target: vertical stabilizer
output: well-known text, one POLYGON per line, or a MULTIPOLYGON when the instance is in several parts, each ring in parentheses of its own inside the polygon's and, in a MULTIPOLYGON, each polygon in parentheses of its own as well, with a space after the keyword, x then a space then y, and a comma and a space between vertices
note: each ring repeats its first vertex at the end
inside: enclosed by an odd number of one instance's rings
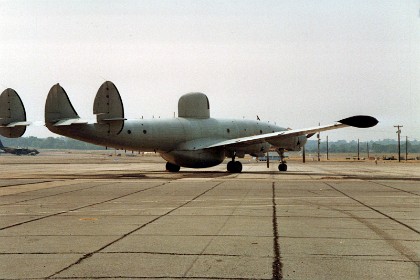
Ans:
POLYGON ((119 134, 123 128, 125 119, 124 116, 124 110, 122 100, 117 88, 112 82, 106 80, 100 87, 95 98, 93 108, 93 112, 97 117, 97 123, 107 127, 108 134, 119 134))
POLYGON ((21 99, 15 90, 9 88, 4 90, 0 96, 0 135, 10 138, 16 138, 22 136, 26 130, 26 126, 30 124, 26 120, 26 114, 24 106, 21 99))
POLYGON ((45 123, 48 124, 55 123, 59 121, 73 119, 78 119, 80 118, 74 108, 69 99, 67 94, 63 88, 59 84, 55 84, 49 91, 45 106, 45 123))

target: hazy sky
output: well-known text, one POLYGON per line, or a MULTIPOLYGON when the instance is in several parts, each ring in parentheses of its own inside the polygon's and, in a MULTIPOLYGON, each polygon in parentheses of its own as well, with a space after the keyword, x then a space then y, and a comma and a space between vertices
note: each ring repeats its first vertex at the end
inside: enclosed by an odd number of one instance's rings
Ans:
MULTIPOLYGON (((92 112, 93 101, 98 88, 106 80, 114 81, 124 101, 126 118, 173 117, 179 97, 186 92, 202 91, 209 97, 212 118, 260 118, 285 127, 300 128, 331 123, 342 118, 357 114, 373 115, 381 121, 377 127, 368 130, 346 129, 323 133, 331 139, 372 140, 397 137, 393 125, 403 125, 402 134, 420 140, 420 1, 349 1, 266 1, 262 0, 248 1, 177 1, 173 0, 163 1, 0 1, 0 91, 10 87, 17 91, 25 104, 28 121, 41 121, 44 117, 44 104, 49 88, 59 82, 65 89, 81 118, 94 119, 92 112)), ((24 136, 53 136, 45 127, 31 126, 24 136)))

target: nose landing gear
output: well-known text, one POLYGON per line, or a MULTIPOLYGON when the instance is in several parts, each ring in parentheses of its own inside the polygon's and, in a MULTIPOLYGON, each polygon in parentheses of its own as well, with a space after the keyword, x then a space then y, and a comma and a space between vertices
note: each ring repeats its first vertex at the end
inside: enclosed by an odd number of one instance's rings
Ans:
POLYGON ((279 171, 287 171, 287 164, 283 163, 280 163, 278 167, 279 171))

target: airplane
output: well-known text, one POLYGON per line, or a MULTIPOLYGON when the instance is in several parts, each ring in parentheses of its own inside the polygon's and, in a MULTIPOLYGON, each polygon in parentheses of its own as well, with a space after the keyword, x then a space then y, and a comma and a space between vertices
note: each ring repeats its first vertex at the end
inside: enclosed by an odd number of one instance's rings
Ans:
POLYGON ((34 156, 40 153, 39 152, 39 151, 35 149, 22 148, 18 148, 6 147, 4 146, 1 140, 0 141, 0 150, 2 150, 5 152, 3 153, 8 153, 18 155, 30 155, 34 156))
MULTIPOLYGON (((161 157, 167 161, 166 170, 170 172, 178 172, 181 167, 196 168, 206 168, 221 164, 225 158, 231 158, 227 165, 227 171, 233 173, 240 173, 242 169, 242 163, 234 159, 242 158, 247 154, 254 156, 262 156, 271 150, 277 151, 280 157, 279 171, 287 171, 287 166, 284 155, 285 151, 298 151, 304 146, 308 138, 318 132, 351 126, 361 128, 368 128, 376 125, 378 121, 375 117, 361 115, 349 117, 329 125, 300 129, 288 129, 275 125, 255 120, 218 119, 210 117, 210 106, 208 98, 205 94, 197 92, 188 93, 181 96, 178 102, 178 117, 167 119, 128 119, 124 117, 124 109, 121 97, 117 88, 112 82, 106 81, 100 87, 94 99, 93 112, 96 116, 96 123, 91 123, 80 118, 73 106, 65 90, 59 84, 53 85, 48 94, 45 105, 45 126, 54 133, 94 144, 119 149, 159 153, 161 157)), ((23 104, 16 102, 10 108, 17 117, 4 120, 0 129, 0 134, 18 136, 23 130, 17 130, 26 125, 26 118, 22 118, 23 104), (21 124, 13 128, 13 123, 21 124)))

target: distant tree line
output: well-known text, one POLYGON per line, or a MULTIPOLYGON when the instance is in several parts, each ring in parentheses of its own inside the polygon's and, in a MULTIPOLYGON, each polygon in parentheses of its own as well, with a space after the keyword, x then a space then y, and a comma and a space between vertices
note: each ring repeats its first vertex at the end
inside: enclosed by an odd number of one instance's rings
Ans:
MULTIPOLYGON (((13 139, 1 137, 0 138, 4 146, 28 148, 51 149, 65 149, 88 150, 104 150, 106 147, 91 144, 65 137, 56 137, 40 138, 31 136, 29 137, 24 137, 13 139)), ((385 139, 386 140, 369 141, 369 151, 373 153, 398 153, 397 140, 385 139)), ((337 141, 330 141, 328 147, 329 153, 357 153, 357 141, 351 141, 339 140, 337 141)), ((420 141, 413 140, 408 142, 408 153, 420 153, 420 141)), ((306 147, 306 151, 310 153, 317 152, 317 140, 308 140, 306 147)), ((326 153, 327 149, 326 141, 321 138, 320 149, 321 153, 326 153)), ((360 142, 360 153, 367 153, 367 142, 360 142)), ((405 140, 401 142, 401 152, 405 154, 405 140)))
POLYGON ((27 148, 52 149, 63 149, 86 150, 103 150, 106 148, 101 146, 91 144, 77 140, 72 139, 67 137, 56 137, 40 138, 31 136, 29 137, 24 137, 11 139, 9 138, 0 137, 0 139, 4 146, 15 147, 27 148))
MULTIPOLYGON (((369 147, 369 152, 374 153, 398 153, 398 143, 396 140, 388 139, 384 139, 384 140, 359 142, 359 149, 360 153, 367 153, 367 147, 369 147)), ((357 153, 357 148, 358 144, 356 140, 351 141, 340 140, 336 141, 329 141, 328 145, 328 149, 329 153, 357 153)), ((408 142, 408 153, 420 153, 420 141, 414 140, 408 142)), ((312 153, 317 152, 317 140, 308 140, 305 148, 307 152, 312 153)), ((320 148, 320 152, 326 153, 327 149, 327 145, 326 140, 321 139, 320 148)), ((405 153, 406 148, 405 139, 401 143, 401 153, 405 153)))

